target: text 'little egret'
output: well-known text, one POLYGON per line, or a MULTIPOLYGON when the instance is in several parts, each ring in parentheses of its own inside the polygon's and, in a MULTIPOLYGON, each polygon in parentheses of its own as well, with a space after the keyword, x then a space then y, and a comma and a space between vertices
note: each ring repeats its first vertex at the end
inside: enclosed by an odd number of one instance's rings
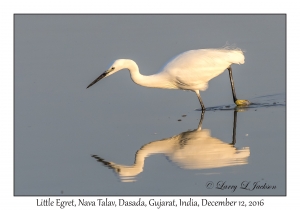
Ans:
POLYGON ((132 80, 137 84, 142 86, 154 88, 177 89, 190 90, 195 92, 199 100, 202 110, 206 110, 200 95, 200 91, 206 90, 208 86, 208 82, 213 78, 219 75, 227 69, 229 73, 234 103, 239 106, 246 106, 251 103, 247 100, 238 100, 236 96, 231 66, 233 64, 244 64, 244 57, 243 52, 239 49, 219 48, 221 49, 205 49, 191 50, 178 55, 168 63, 167 63, 163 69, 154 75, 146 76, 140 74, 138 66, 133 60, 127 59, 119 59, 114 62, 111 67, 102 74, 86 88, 90 87, 100 80, 113 74, 123 69, 128 69, 130 72, 132 80))

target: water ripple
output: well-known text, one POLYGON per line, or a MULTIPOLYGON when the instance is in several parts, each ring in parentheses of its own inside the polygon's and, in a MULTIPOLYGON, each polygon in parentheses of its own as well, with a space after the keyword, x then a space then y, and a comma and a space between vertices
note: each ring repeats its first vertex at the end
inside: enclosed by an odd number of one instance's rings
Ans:
MULTIPOLYGON (((260 96, 250 99, 251 103, 249 106, 237 106, 234 104, 217 106, 213 107, 209 107, 204 111, 216 111, 229 110, 244 111, 255 108, 255 109, 260 108, 267 107, 271 107, 286 106, 286 95, 283 93, 279 93, 281 94, 274 94, 262 96, 260 96)), ((203 111, 200 109, 196 109, 196 111, 203 111)))

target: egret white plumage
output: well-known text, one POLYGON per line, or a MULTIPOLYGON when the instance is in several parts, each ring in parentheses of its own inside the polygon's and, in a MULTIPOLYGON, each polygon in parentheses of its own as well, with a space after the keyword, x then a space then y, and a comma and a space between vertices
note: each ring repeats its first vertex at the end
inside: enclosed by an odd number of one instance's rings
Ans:
POLYGON ((114 62, 109 69, 104 72, 87 87, 87 89, 102 79, 111 75, 123 69, 128 69, 130 72, 132 80, 137 84, 146 87, 156 88, 173 89, 190 90, 195 92, 202 108, 205 111, 205 107, 200 95, 200 91, 206 90, 208 86, 208 82, 213 78, 221 74, 227 69, 229 73, 233 98, 235 104, 239 106, 246 106, 250 104, 249 100, 237 99, 234 84, 231 65, 234 64, 244 64, 244 56, 242 50, 238 49, 221 48, 219 49, 205 49, 191 50, 178 55, 168 63, 165 66, 162 70, 155 74, 147 76, 140 74, 138 66, 133 60, 127 59, 119 59, 114 62))

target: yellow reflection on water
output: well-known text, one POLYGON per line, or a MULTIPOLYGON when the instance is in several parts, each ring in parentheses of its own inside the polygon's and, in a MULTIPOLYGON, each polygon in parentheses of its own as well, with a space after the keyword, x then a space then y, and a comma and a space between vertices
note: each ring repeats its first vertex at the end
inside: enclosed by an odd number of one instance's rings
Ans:
POLYGON ((237 111, 234 111, 234 117, 232 141, 231 143, 224 142, 220 139, 211 136, 210 130, 201 128, 204 117, 204 112, 202 112, 201 118, 197 130, 183 132, 177 135, 167 138, 151 142, 143 146, 136 152, 134 164, 130 166, 118 164, 111 162, 105 160, 96 155, 91 155, 98 161, 102 163, 109 168, 113 169, 119 176, 122 182, 129 182, 136 181, 135 177, 143 171, 145 158, 151 155, 158 154, 163 154, 180 167, 184 169, 207 169, 224 167, 248 164, 248 158, 250 155, 250 148, 246 147, 239 149, 235 148, 236 137, 235 139, 236 129, 237 111))

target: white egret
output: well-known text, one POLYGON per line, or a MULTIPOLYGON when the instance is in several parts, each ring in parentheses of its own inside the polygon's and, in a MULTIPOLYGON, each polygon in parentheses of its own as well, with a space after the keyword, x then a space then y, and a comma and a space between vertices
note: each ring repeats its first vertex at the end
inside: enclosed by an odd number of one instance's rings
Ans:
POLYGON ((137 84, 145 87, 158 88, 173 89, 190 90, 195 92, 202 108, 202 110, 206 110, 200 95, 200 91, 206 90, 208 86, 208 82, 213 78, 219 75, 227 69, 229 73, 233 98, 235 104, 239 106, 246 106, 251 103, 247 100, 238 100, 235 91, 231 65, 234 64, 244 64, 244 57, 243 52, 239 49, 219 48, 221 49, 205 49, 191 50, 178 55, 168 63, 167 63, 163 69, 154 75, 146 76, 140 74, 138 66, 133 60, 127 59, 119 59, 114 62, 108 70, 107 70, 91 83, 87 88, 90 87, 100 80, 113 74, 123 69, 128 69, 130 72, 132 80, 137 84))

